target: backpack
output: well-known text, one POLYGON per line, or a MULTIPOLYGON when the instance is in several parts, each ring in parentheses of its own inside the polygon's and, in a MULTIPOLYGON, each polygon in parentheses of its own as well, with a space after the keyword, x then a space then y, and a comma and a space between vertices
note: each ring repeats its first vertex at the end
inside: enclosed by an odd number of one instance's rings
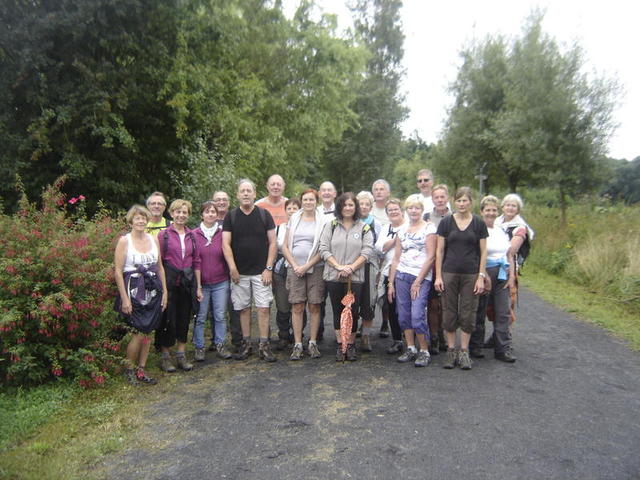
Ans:
MULTIPOLYGON (((266 231, 267 221, 267 211, 264 209, 258 206, 253 206, 258 209, 259 214, 266 231)), ((229 212, 229 216, 232 230, 238 214, 238 211, 239 207, 235 208, 229 212)))
MULTIPOLYGON (((371 229, 371 228, 368 224, 364 224, 362 231, 362 237, 364 237, 365 233, 371 230, 373 234, 374 238, 374 244, 375 242, 375 231, 371 229)), ((331 227, 332 235, 338 223, 338 220, 334 218, 331 222, 331 227)))

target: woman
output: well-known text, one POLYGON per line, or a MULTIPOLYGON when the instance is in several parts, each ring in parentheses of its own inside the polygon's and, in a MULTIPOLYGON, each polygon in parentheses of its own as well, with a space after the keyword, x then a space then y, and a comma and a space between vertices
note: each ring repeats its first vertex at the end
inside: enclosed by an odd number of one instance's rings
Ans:
POLYGON ((509 310, 510 302, 509 289, 515 288, 515 259, 513 255, 507 255, 511 248, 511 243, 507 234, 499 227, 494 225, 498 214, 498 199, 491 195, 483 198, 481 202, 481 215, 488 229, 486 270, 490 285, 488 289, 488 295, 483 295, 480 299, 476 319, 476 325, 470 341, 470 351, 479 353, 483 345, 485 330, 485 320, 487 305, 492 304, 494 312, 494 335, 495 339, 494 354, 495 359, 512 364, 516 359, 511 352, 511 337, 509 333, 509 310))
POLYGON ((193 339, 195 350, 195 360, 200 362, 205 360, 205 347, 204 328, 210 308, 212 313, 212 342, 215 344, 218 358, 231 359, 231 354, 224 345, 227 330, 226 319, 227 300, 229 296, 229 270, 222 251, 222 223, 218 221, 218 210, 213 201, 209 200, 201 204, 201 213, 202 223, 192 232, 195 238, 197 262, 199 268, 195 270, 195 275, 197 287, 197 299, 199 303, 199 307, 193 334, 193 339))
POLYGON ((321 237, 319 250, 322 259, 325 263, 323 275, 332 306, 336 338, 339 344, 336 356, 337 361, 343 360, 343 356, 340 343, 340 318, 343 307, 341 301, 348 290, 348 280, 351 280, 351 287, 355 300, 351 308, 354 321, 346 352, 346 359, 350 361, 357 361, 357 355, 355 345, 355 333, 357 329, 357 318, 364 279, 364 273, 363 264, 373 256, 373 235, 370 227, 360 219, 359 208, 355 195, 351 192, 346 192, 339 196, 336 202, 335 219, 325 224, 321 237))
POLYGON ((292 320, 294 336, 294 346, 290 357, 292 361, 300 360, 303 356, 302 333, 304 324, 303 317, 307 304, 311 317, 308 350, 310 358, 321 358, 317 343, 317 338, 320 321, 321 306, 325 297, 325 287, 323 279, 324 264, 321 260, 319 252, 320 237, 325 223, 325 215, 318 212, 316 208, 319 200, 318 192, 312 188, 303 191, 300 198, 302 209, 294 214, 290 219, 287 226, 283 248, 283 254, 287 263, 287 271, 286 284, 292 309, 292 320))
POLYGON ((156 380, 147 376, 144 371, 150 348, 150 339, 147 335, 158 327, 162 311, 167 307, 167 292, 164 269, 161 261, 159 244, 155 237, 146 232, 147 223, 151 218, 151 213, 144 207, 135 204, 127 213, 126 220, 131 227, 131 232, 120 238, 115 249, 115 276, 119 297, 117 303, 122 314, 129 325, 135 330, 127 347, 125 376, 131 384, 157 384, 156 380))
POLYGON ((187 361, 185 351, 190 321, 192 317, 192 311, 197 307, 196 298, 196 283, 194 271, 200 269, 196 248, 195 237, 191 231, 186 227, 186 223, 191 213, 192 206, 189 201, 178 199, 172 202, 168 210, 173 220, 172 224, 158 235, 167 280, 168 298, 168 304, 161 323, 156 335, 161 348, 161 367, 163 371, 171 373, 177 371, 171 360, 171 347, 177 344, 175 355, 177 366, 186 372, 192 370, 193 365, 187 361))
POLYGON ((478 298, 485 290, 486 239, 488 235, 486 224, 477 216, 472 214, 472 202, 471 189, 467 187, 460 187, 454 196, 455 213, 442 219, 437 230, 436 275, 435 288, 443 294, 443 326, 447 343, 447 355, 443 368, 451 369, 458 365, 465 370, 471 369, 472 365, 468 349, 470 337, 475 327, 475 317, 478 305, 478 298), (459 327, 461 331, 460 337, 461 351, 455 352, 456 332, 459 327))
MULTIPOLYGON (((279 340, 276 349, 280 351, 286 349, 292 341, 292 323, 291 304, 289 300, 289 293, 287 283, 288 278, 285 258, 283 252, 287 230, 287 223, 282 223, 276 226, 276 240, 278 252, 273 272, 273 289, 276 306, 276 323, 278 327, 278 332, 279 340)), ((284 206, 287 218, 287 222, 301 207, 301 202, 296 198, 291 198, 286 200, 284 206)))
POLYGON ((430 363, 429 344, 429 330, 426 318, 426 309, 432 278, 432 269, 435 257, 436 241, 436 228, 434 224, 423 220, 424 206, 418 195, 412 195, 405 201, 405 207, 410 223, 401 226, 396 237, 394 258, 389 273, 388 299, 391 303, 395 296, 397 306, 399 323, 404 333, 408 349, 397 359, 401 363, 414 362, 415 367, 425 367, 430 363), (420 348, 418 352, 415 345, 416 337, 420 348))
POLYGON ((402 335, 402 329, 399 327, 395 296, 390 302, 388 296, 389 272, 395 253, 395 241, 398 230, 404 223, 404 216, 401 201, 395 198, 391 198, 387 203, 385 209, 388 217, 391 223, 384 225, 376 242, 375 249, 383 258, 380 272, 381 272, 378 289, 377 298, 382 301, 382 308, 383 324, 386 315, 390 326, 392 337, 392 344, 387 350, 387 354, 397 354, 402 352, 403 348, 402 335))
MULTIPOLYGON (((359 318, 362 318, 362 334, 360 347, 362 352, 372 352, 370 340, 374 316, 374 308, 375 304, 371 301, 375 298, 375 290, 372 292, 375 287, 375 281, 378 271, 378 259, 377 255, 373 255, 371 259, 366 262, 364 269, 364 280, 360 302, 359 318)), ((356 197, 358 202, 359 210, 362 221, 372 229, 373 235, 373 242, 376 243, 379 226, 375 221, 371 212, 374 201, 373 195, 367 191, 361 191, 356 197)))

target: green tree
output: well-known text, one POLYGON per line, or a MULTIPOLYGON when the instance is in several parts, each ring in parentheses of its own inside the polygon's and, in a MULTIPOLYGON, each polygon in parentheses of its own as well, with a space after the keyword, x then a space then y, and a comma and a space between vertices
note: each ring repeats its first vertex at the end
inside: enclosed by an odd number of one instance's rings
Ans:
POLYGON ((323 161, 324 178, 332 179, 340 191, 370 188, 370 182, 378 177, 390 175, 393 169, 393 163, 399 153, 402 137, 400 126, 407 114, 399 88, 403 72, 401 65, 404 39, 399 12, 403 3, 399 0, 359 0, 353 10, 355 15, 355 28, 358 40, 366 47, 369 53, 366 72, 357 90, 356 97, 352 107, 358 118, 344 133, 341 140, 328 148, 323 161))

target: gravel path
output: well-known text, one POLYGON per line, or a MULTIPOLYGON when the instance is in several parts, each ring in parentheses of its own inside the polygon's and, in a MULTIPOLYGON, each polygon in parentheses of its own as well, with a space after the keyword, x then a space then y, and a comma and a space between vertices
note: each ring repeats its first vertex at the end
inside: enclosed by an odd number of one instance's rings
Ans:
POLYGON ((208 360, 189 373, 179 374, 178 386, 158 389, 157 401, 149 406, 149 420, 136 434, 139 447, 107 458, 99 468, 103 478, 176 479, 343 479, 358 478, 517 479, 625 479, 640 478, 640 356, 621 342, 551 306, 525 289, 522 293, 513 343, 518 360, 513 366, 494 360, 489 350, 485 359, 475 360, 473 371, 443 370, 441 353, 427 369, 399 364, 384 352, 389 340, 375 339, 372 354, 362 354, 359 362, 340 364, 333 361, 334 341, 328 340, 320 347, 324 358, 291 363, 283 352, 275 364, 266 364, 253 357, 247 362, 208 360))

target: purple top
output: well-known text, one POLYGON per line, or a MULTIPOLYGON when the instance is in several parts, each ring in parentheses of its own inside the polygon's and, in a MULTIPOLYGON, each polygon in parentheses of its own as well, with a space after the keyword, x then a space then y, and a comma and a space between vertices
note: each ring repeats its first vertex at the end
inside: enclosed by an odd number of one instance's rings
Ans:
POLYGON ((197 269, 201 271, 201 285, 207 285, 216 284, 229 279, 229 270, 222 251, 222 224, 220 221, 210 243, 207 246, 207 240, 200 227, 196 228, 193 232, 196 240, 196 254, 199 266, 197 269))
POLYGON ((184 270, 191 267, 195 270, 200 268, 200 261, 197 255, 197 250, 191 240, 195 238, 191 230, 185 227, 185 254, 183 259, 181 252, 182 252, 179 234, 172 223, 168 228, 158 233, 158 238, 161 251, 162 261, 170 264, 175 268, 179 270, 184 270))

